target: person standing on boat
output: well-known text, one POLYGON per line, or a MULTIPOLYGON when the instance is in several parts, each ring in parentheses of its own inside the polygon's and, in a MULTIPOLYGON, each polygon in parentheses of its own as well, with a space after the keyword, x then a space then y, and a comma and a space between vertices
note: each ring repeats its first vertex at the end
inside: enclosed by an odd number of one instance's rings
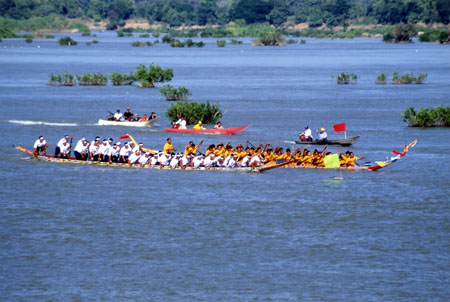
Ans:
POLYGON ((57 157, 59 156, 61 152, 61 148, 62 148, 64 142, 68 142, 72 139, 67 135, 64 136, 64 137, 59 140, 55 149, 55 157, 57 157))
POLYGON ((82 139, 78 141, 74 150, 74 154, 76 159, 79 160, 87 160, 89 148, 89 144, 88 144, 86 139, 84 138, 82 138, 82 139))
POLYGON ((39 156, 42 151, 43 155, 46 155, 47 143, 44 138, 43 136, 39 136, 39 138, 35 141, 34 146, 34 150, 33 154, 37 156, 38 154, 39 156))
POLYGON ((319 132, 318 136, 317 141, 323 141, 321 142, 327 141, 327 133, 326 133, 324 128, 320 128, 319 130, 318 128, 319 132))
POLYGON ((127 106, 126 111, 123 115, 124 119, 130 121, 131 121, 133 117, 133 113, 131 111, 130 113, 130 108, 128 107, 127 106))
POLYGON ((171 154, 173 151, 177 151, 176 150, 173 146, 171 140, 171 138, 167 138, 167 141, 163 148, 164 153, 169 154, 171 154))
POLYGON ((123 116, 124 115, 120 112, 119 108, 114 115, 114 121, 121 121, 121 119, 123 116))

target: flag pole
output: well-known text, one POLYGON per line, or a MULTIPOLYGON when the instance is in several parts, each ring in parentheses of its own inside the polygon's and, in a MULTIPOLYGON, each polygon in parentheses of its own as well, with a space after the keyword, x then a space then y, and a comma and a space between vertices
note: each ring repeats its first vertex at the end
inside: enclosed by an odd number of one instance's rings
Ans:
POLYGON ((346 140, 346 131, 344 131, 345 138, 346 140))

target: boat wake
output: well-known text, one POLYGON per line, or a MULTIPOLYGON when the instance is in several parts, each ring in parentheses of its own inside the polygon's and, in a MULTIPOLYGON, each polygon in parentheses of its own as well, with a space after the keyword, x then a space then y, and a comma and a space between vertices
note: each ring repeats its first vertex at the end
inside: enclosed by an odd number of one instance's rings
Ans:
POLYGON ((36 121, 32 121, 14 120, 8 120, 9 124, 10 123, 25 125, 37 125, 56 126, 71 127, 78 126, 78 124, 74 123, 58 123, 52 122, 36 121))

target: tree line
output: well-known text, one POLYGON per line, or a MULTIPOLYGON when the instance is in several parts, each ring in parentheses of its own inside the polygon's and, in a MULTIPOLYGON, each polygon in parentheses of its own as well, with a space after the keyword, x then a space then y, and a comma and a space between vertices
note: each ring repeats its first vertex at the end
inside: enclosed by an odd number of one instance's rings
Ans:
POLYGON ((20 20, 55 14, 70 18, 91 18, 97 21, 109 19, 108 29, 115 29, 128 19, 133 18, 143 18, 151 22, 162 22, 171 26, 190 25, 223 24, 233 21, 240 24, 267 23, 276 26, 281 26, 287 22, 299 23, 308 22, 310 27, 317 27, 323 24, 330 26, 345 26, 350 23, 368 23, 389 24, 422 22, 427 23, 439 23, 450 24, 450 0, 444 0, 231 0, 227 1, 223 0, 62 0, 58 1, 46 0, 2 0, 0 4, 0 16, 20 20))

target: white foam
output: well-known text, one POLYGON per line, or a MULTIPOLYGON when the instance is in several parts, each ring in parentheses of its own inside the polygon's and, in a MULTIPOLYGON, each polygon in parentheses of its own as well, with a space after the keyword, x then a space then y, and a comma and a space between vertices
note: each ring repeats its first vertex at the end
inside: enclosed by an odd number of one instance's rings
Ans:
POLYGON ((12 123, 26 125, 37 125, 56 126, 62 126, 71 127, 78 126, 78 124, 74 123, 58 123, 39 121, 30 121, 14 120, 10 120, 7 122, 12 123))

